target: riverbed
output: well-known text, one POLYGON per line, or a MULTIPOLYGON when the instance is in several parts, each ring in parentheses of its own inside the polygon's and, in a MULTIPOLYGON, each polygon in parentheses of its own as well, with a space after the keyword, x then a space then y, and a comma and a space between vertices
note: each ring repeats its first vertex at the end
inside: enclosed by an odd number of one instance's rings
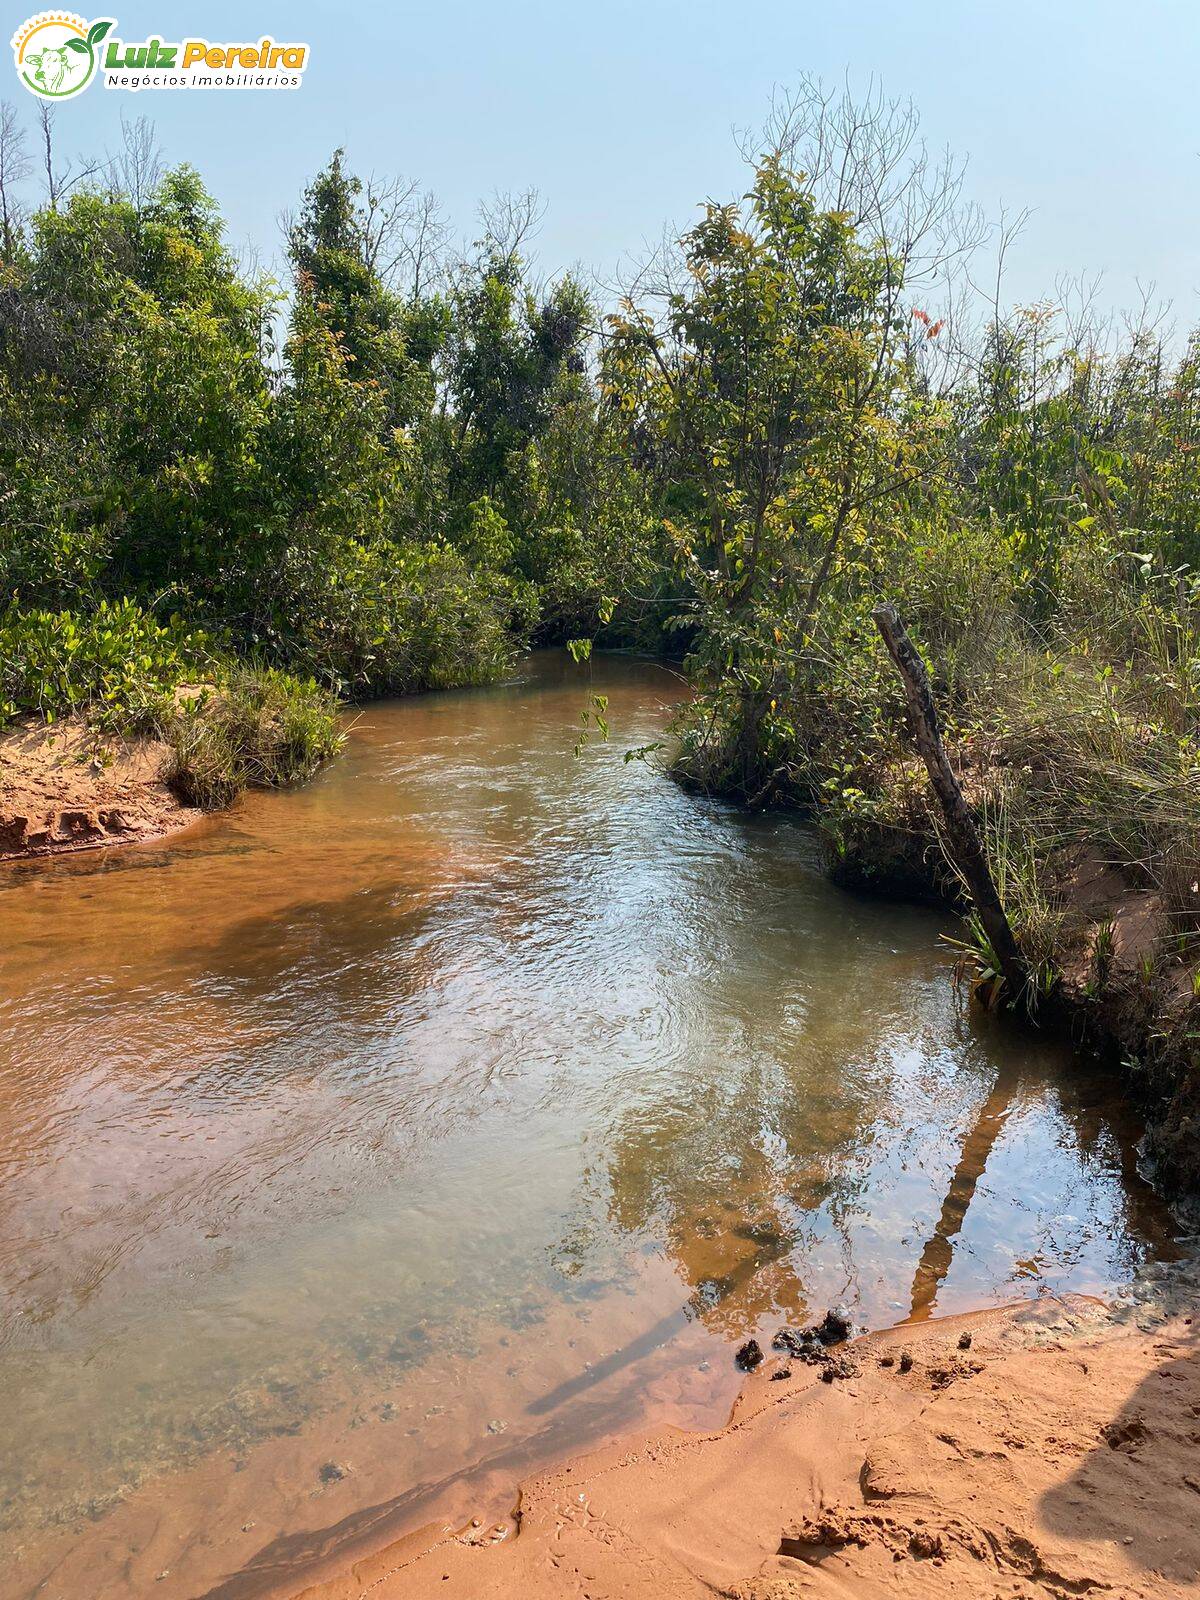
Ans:
POLYGON ((609 655, 582 666, 552 651, 529 657, 503 686, 371 705, 350 716, 346 755, 302 790, 254 796, 166 841, 9 866, 0 886, 0 1596, 180 1600, 287 1593, 323 1564, 422 1522, 503 1504, 521 1473, 644 1423, 719 1424, 737 1388, 734 1348, 842 1302, 872 1327, 1067 1289, 1103 1294, 1176 1250, 1170 1215, 1137 1172, 1138 1124, 1111 1078, 1058 1043, 971 1013, 954 995, 944 913, 847 895, 826 881, 816 835, 790 816, 753 816, 681 791, 635 750, 663 740, 683 685, 663 666, 609 655), (572 751, 590 693, 606 694, 612 738, 572 751))

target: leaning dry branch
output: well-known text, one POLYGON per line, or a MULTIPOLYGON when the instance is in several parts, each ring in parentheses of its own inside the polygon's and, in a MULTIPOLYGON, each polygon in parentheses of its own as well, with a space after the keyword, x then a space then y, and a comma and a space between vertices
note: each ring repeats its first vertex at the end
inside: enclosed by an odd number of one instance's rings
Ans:
POLYGON ((944 818, 946 848, 969 893, 1005 981, 1014 997, 1023 992, 1027 976, 1024 962, 990 872, 981 837, 946 755, 927 671, 894 606, 882 603, 873 610, 873 617, 904 684, 916 741, 944 818))

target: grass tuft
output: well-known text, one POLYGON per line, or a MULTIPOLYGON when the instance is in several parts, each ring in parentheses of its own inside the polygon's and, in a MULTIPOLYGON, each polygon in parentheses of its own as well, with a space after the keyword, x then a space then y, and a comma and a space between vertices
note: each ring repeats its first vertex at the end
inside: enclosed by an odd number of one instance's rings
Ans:
POLYGON ((167 779, 184 802, 207 809, 228 805, 246 788, 278 787, 307 778, 342 746, 334 698, 311 680, 303 681, 279 671, 238 669, 219 687, 184 701, 165 731, 173 751, 167 779))

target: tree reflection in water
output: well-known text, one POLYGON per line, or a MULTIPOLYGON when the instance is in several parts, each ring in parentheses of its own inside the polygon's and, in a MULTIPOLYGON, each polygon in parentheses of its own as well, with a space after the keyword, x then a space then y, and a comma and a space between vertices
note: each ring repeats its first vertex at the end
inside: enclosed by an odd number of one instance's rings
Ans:
POLYGON ((1049 1040, 1024 1041, 1019 1060, 996 1060, 988 1022, 962 1016, 949 1024, 953 1049, 933 1048, 927 1028, 915 1037, 862 1039, 855 1058, 835 1070, 822 1051, 798 1047, 792 1062, 756 1060, 698 1093, 691 1104, 641 1105, 616 1132, 609 1162, 609 1221, 631 1236, 651 1239, 669 1256, 687 1293, 686 1313, 731 1340, 771 1323, 805 1321, 835 1299, 849 1299, 870 1325, 924 1318, 956 1304, 1012 1299, 1035 1280, 1040 1288, 1098 1287, 1147 1255, 1172 1254, 1170 1213, 1137 1172, 1137 1121, 1119 1104, 1108 1076, 1049 1040))

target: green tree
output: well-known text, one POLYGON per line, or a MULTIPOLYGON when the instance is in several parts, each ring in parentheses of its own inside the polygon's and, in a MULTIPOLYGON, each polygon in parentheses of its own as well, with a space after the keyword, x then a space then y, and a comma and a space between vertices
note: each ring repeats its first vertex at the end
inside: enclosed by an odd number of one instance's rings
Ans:
MULTIPOLYGON (((17 421, 2 445, 13 490, 6 517, 12 544, 62 552, 68 586, 97 582, 109 593, 186 587, 198 606, 224 604, 231 559, 257 503, 258 446, 269 408, 269 386, 262 356, 275 297, 269 283, 244 280, 223 245, 219 218, 197 175, 186 167, 167 174, 143 209, 116 195, 80 189, 61 208, 37 213, 25 257, 10 271, 8 316, 23 336, 4 345, 4 410, 17 421)), ((28 587, 29 562, 15 586, 28 587)))
POLYGON ((822 206, 810 174, 791 166, 788 150, 777 147, 759 162, 744 202, 706 206, 703 217, 684 237, 672 275, 650 304, 627 301, 611 319, 604 370, 608 400, 625 422, 632 446, 650 460, 664 486, 663 503, 681 570, 695 597, 695 671, 700 685, 717 697, 714 751, 725 769, 719 781, 744 791, 757 787, 775 746, 792 740, 786 693, 806 671, 820 604, 838 564, 875 562, 882 525, 939 465, 938 410, 915 380, 903 295, 906 257, 847 210, 822 206))
POLYGON ((384 396, 383 426, 414 426, 428 414, 433 402, 432 365, 446 334, 446 307, 437 296, 422 295, 418 286, 407 298, 385 282, 379 269, 378 214, 381 205, 396 205, 364 191, 363 181, 346 170, 342 149, 306 190, 300 218, 289 230, 289 253, 294 275, 296 304, 307 318, 316 317, 332 332, 359 380, 376 384, 384 396))

